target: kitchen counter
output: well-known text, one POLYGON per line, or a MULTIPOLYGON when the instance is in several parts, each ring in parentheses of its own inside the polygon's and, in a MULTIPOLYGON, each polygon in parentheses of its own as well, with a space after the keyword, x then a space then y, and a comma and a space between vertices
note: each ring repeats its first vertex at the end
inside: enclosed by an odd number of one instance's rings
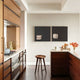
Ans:
POLYGON ((16 56, 22 51, 24 51, 24 49, 20 49, 15 52, 9 55, 4 55, 4 62, 11 58, 15 57, 16 56))
POLYGON ((51 52, 67 52, 71 54, 77 58, 80 59, 80 51, 75 51, 75 54, 73 51, 65 50, 60 51, 62 50, 51 50, 51 52))

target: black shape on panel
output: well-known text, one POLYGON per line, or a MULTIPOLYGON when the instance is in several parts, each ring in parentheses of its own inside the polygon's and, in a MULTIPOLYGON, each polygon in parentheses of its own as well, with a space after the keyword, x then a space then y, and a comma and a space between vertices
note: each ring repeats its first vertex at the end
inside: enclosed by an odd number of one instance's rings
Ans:
POLYGON ((50 41, 50 27, 48 26, 36 26, 35 29, 35 41, 50 41))
POLYGON ((52 27, 52 41, 67 41, 68 39, 68 32, 67 34, 68 30, 68 27, 63 26, 65 27, 55 26, 57 27, 52 27), (54 34, 54 38, 53 36, 54 34), (57 35, 55 35, 55 34, 56 34, 57 35), (56 36, 56 39, 55 37, 56 36))

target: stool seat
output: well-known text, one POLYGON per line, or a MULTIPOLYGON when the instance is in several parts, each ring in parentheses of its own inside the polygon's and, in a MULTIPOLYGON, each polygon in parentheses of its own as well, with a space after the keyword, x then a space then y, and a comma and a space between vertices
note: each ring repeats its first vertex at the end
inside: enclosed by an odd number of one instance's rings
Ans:
POLYGON ((34 57, 41 59, 42 59, 46 57, 45 55, 38 55, 34 57))

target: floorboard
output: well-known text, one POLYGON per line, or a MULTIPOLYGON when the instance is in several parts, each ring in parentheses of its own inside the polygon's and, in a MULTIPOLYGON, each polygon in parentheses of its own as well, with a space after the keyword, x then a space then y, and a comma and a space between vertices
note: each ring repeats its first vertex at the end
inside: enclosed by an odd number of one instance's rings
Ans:
POLYGON ((61 77, 51 78, 50 73, 50 66, 47 66, 47 73, 44 72, 46 71, 41 71, 41 70, 40 68, 38 73, 38 70, 35 74, 34 72, 35 70, 35 66, 27 66, 26 70, 25 70, 21 76, 20 76, 18 80, 70 80, 69 77, 61 77))

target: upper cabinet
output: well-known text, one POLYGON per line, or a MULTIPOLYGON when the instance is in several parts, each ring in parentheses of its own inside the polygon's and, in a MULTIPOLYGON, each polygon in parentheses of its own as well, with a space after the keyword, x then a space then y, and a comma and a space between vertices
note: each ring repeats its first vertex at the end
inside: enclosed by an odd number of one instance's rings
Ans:
POLYGON ((4 0, 4 20, 10 21, 11 22, 19 26, 20 26, 20 23, 21 11, 18 5, 12 0, 4 0))
POLYGON ((4 5, 8 8, 12 10, 10 11, 13 11, 16 15, 21 16, 21 11, 19 7, 17 5, 13 0, 4 0, 4 5))

